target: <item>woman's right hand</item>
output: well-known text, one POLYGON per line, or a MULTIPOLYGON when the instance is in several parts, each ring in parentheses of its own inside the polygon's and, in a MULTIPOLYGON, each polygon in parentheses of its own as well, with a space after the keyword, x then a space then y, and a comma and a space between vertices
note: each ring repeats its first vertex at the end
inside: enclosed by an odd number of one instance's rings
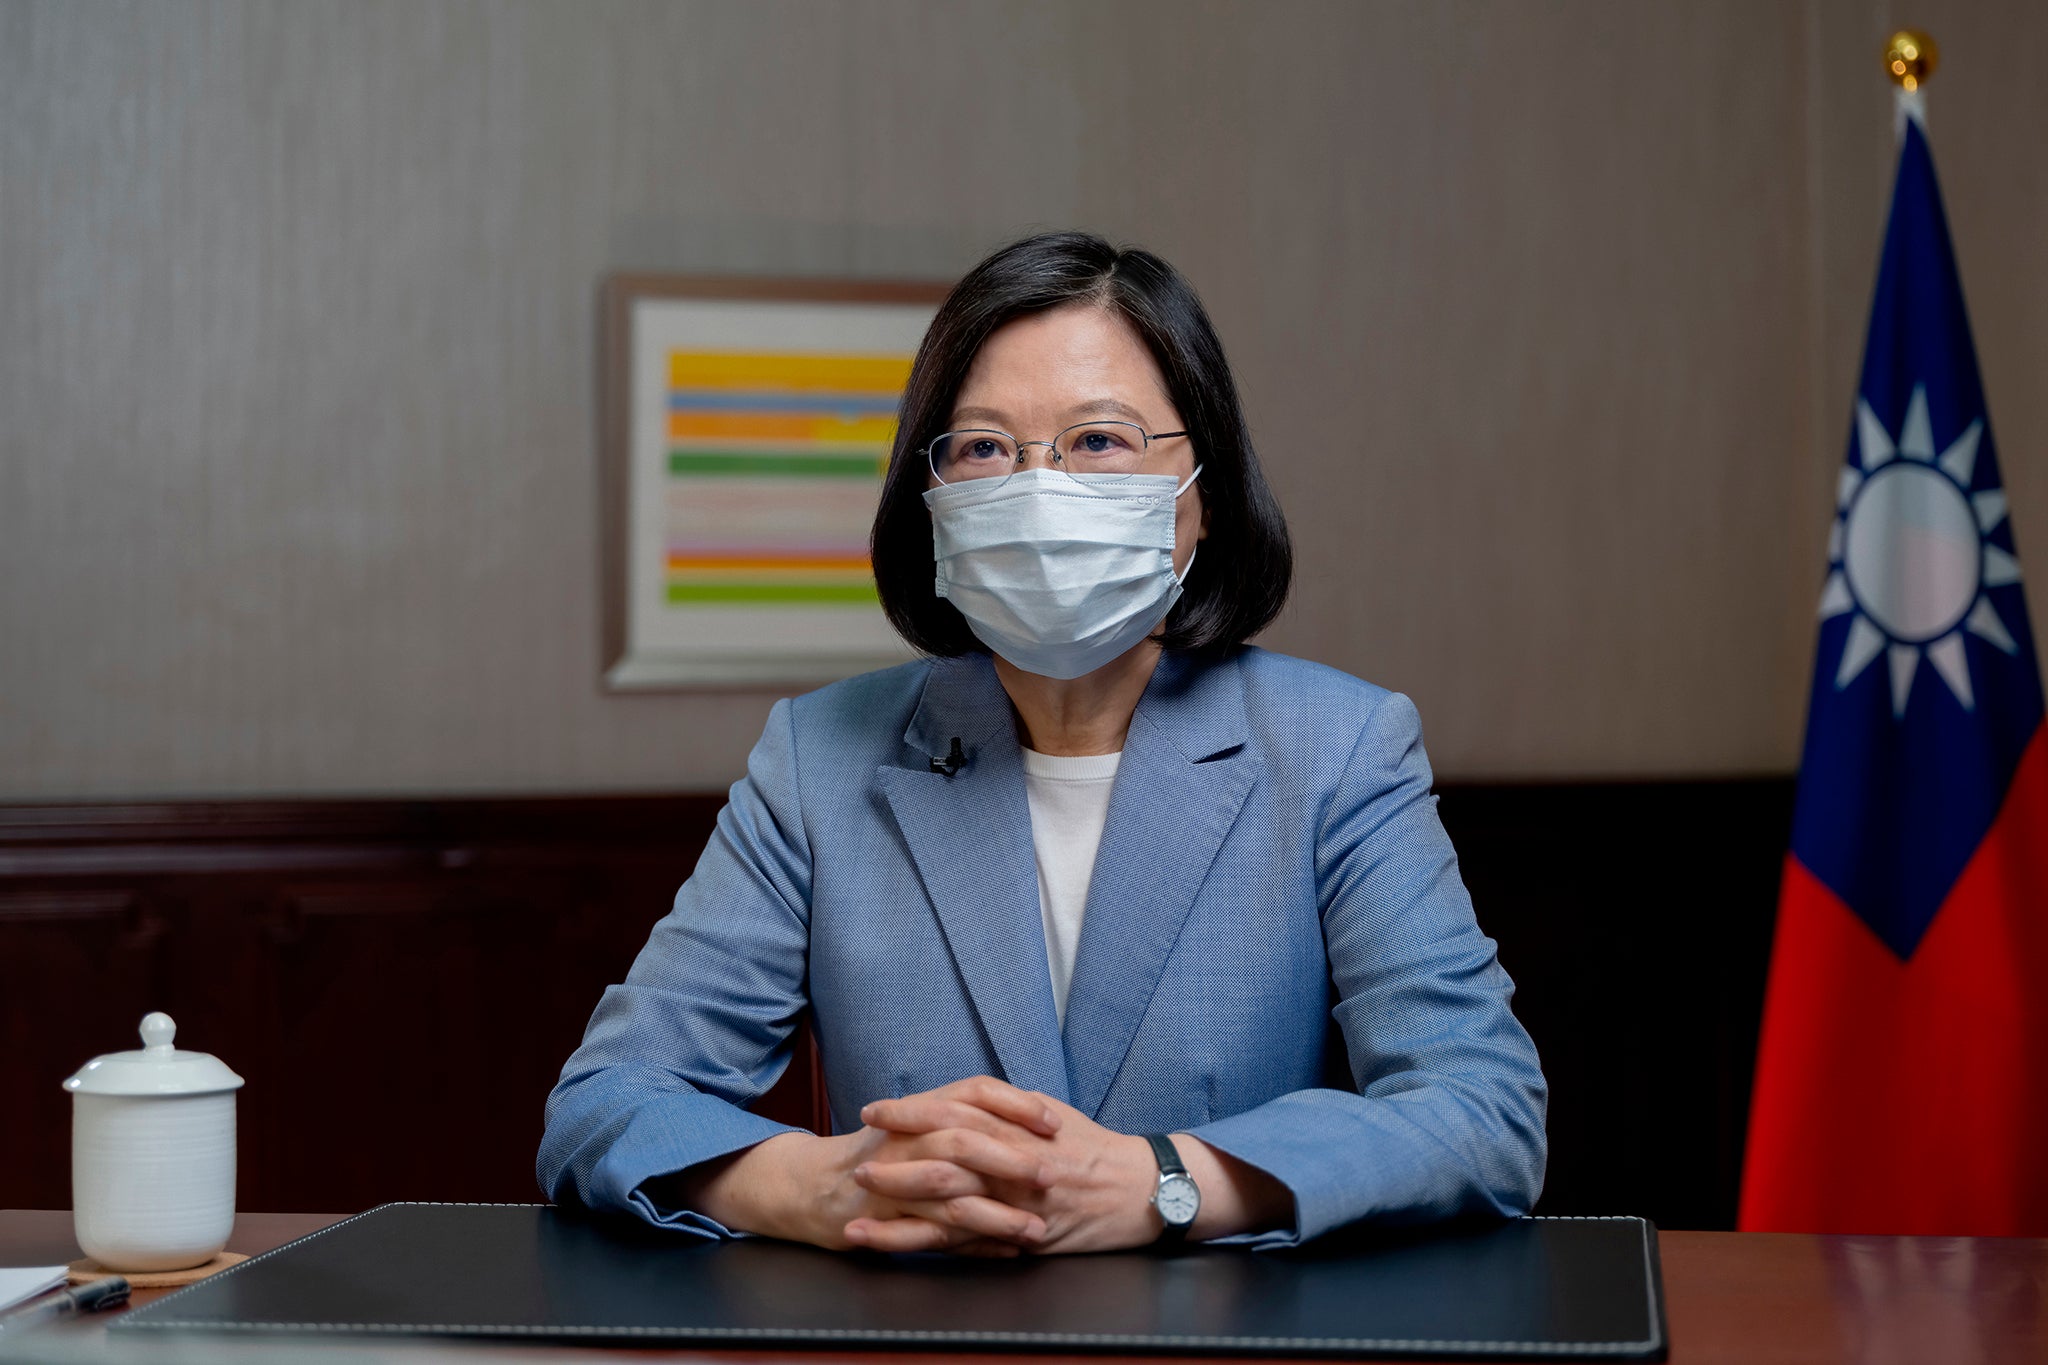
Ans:
POLYGON ((1017 1100, 992 1109, 959 1104, 960 1125, 912 1135, 869 1127, 834 1137, 788 1132, 682 1174, 676 1194, 684 1204, 731 1228, 840 1250, 860 1245, 847 1236, 848 1225, 860 1220, 907 1220, 922 1233, 919 1249, 1015 1256, 1047 1235, 1043 1218, 998 1198, 1000 1186, 1044 1189, 1054 1176, 1021 1140, 1027 1135, 1048 1139, 1059 1129, 1059 1116, 1019 1091, 1017 1100), (930 1198, 885 1197, 860 1186, 854 1173, 869 1164, 903 1164, 926 1185, 930 1198))

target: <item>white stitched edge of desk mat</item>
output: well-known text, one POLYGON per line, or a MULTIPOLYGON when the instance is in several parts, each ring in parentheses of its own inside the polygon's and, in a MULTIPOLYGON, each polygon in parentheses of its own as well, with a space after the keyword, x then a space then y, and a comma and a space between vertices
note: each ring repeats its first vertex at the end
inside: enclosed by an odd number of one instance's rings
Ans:
POLYGON ((334 1323, 151 1320, 137 1322, 186 1295, 355 1222, 394 1207, 549 1209, 550 1204, 441 1201, 393 1201, 368 1209, 238 1263, 115 1320, 109 1331, 184 1329, 197 1332, 312 1333, 462 1337, 551 1337, 906 1343, 937 1345, 1100 1346, 1143 1349, 1356 1352, 1429 1352, 1437 1354, 1536 1354, 1591 1356, 1654 1352, 1664 1347, 1663 1319, 1656 1290, 1656 1258, 1648 1220, 1626 1215, 1588 1216, 1528 1215, 1517 1221, 1634 1222, 1641 1229, 1650 1338, 1637 1342, 1470 1341, 1438 1338, 1249 1337, 1039 1332, 789 1328, 745 1328, 480 1324, 334 1323))

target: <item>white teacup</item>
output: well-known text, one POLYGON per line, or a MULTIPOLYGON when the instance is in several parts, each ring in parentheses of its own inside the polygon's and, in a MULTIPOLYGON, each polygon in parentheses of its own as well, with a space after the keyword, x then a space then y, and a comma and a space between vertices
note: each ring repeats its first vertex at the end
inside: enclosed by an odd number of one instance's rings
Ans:
POLYGON ((234 1222, 236 1163, 235 1092, 244 1080, 210 1054, 174 1050, 175 1023, 166 1014, 152 1013, 141 1022, 144 1049, 97 1057, 63 1083, 74 1096, 72 1157, 74 1222, 77 1241, 86 1254, 110 1270, 144 1272, 182 1269, 203 1264, 225 1247, 234 1222))

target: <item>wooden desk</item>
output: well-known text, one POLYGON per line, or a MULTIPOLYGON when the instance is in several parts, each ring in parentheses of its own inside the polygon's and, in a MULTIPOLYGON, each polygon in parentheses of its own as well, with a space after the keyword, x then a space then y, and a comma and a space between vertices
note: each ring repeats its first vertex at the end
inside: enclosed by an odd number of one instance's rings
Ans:
MULTIPOLYGON (((2048 1360, 2048 1240, 1821 1236, 1665 1231, 1659 1235, 1674 1365, 1825 1365, 1991 1365, 1995 1362, 2048 1360)), ((66 1211, 0 1211, 0 1265, 56 1264, 79 1257, 66 1211)), ((252 1213, 239 1216, 229 1249, 253 1255, 339 1220, 341 1215, 252 1213)), ((473 1359, 488 1354, 567 1360, 618 1359, 619 1352, 450 1343, 412 1346, 393 1341, 391 1354, 407 1359, 473 1359)), ((751 1352, 631 1349, 631 1357, 754 1362, 766 1357, 751 1352)), ((938 1356, 841 1353, 795 1354, 804 1361, 900 1359, 930 1365, 938 1356)), ((103 1332, 105 1322, 83 1319, 53 1329, 82 1337, 103 1332)), ((994 1365, 1023 1365, 1034 1357, 1007 1355, 977 1357, 994 1365)), ((136 1291, 138 1306, 171 1291, 136 1291)))

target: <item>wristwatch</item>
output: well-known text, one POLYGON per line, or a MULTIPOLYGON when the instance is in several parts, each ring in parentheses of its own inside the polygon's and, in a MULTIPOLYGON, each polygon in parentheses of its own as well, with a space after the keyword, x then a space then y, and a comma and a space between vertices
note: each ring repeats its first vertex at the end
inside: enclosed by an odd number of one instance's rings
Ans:
POLYGON ((1150 1202, 1160 1215, 1164 1225, 1160 1241, 1177 1242, 1184 1238, 1197 1215, 1201 1200, 1199 1188, 1182 1163, 1174 1146, 1166 1135, 1147 1135, 1160 1168, 1159 1181, 1150 1202))

